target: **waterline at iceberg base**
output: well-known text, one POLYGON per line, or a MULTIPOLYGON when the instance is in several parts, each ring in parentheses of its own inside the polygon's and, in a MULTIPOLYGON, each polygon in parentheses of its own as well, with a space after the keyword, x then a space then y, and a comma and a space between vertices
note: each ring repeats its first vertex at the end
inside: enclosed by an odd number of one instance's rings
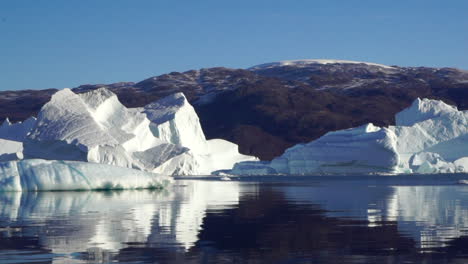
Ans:
POLYGON ((36 159, 4 162, 0 163, 0 191, 48 191, 71 190, 105 190, 128 189, 162 189, 167 187, 172 181, 172 177, 159 175, 152 173, 139 170, 125 168, 109 165, 75 161, 44 160, 36 159))
POLYGON ((254 162, 250 161, 237 163, 232 170, 222 172, 234 175, 269 175, 273 174, 296 175, 382 173, 386 174, 411 173, 431 174, 442 173, 468 173, 468 111, 462 111, 441 101, 417 98, 411 106, 396 115, 396 125, 385 128, 377 127, 370 123, 360 127, 342 130, 328 133, 316 140, 306 144, 299 144, 286 150, 283 155, 274 159, 270 162, 254 162))
POLYGON ((268 162, 253 157, 240 154, 237 145, 221 139, 206 139, 196 113, 182 93, 177 93, 140 108, 127 108, 120 103, 116 95, 106 89, 102 88, 78 95, 66 88, 53 95, 49 103, 43 106, 37 118, 31 118, 23 123, 12 124, 7 120, 0 128, 0 187, 4 190, 134 189, 139 188, 153 188, 169 176, 182 175, 205 175, 226 173, 236 175, 252 175, 385 174, 408 173, 459 173, 468 172, 468 111, 461 111, 440 101, 419 98, 409 107, 396 115, 396 126, 382 128, 369 124, 354 128, 331 132, 310 143, 297 145, 287 150, 283 155, 268 162))

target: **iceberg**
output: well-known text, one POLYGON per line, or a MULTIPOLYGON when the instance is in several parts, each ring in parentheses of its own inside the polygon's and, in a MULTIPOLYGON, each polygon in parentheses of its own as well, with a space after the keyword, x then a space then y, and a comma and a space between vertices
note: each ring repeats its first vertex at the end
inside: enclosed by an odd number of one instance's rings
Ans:
POLYGON ((149 121, 142 115, 127 109, 118 101, 116 95, 105 89, 100 89, 84 94, 76 94, 67 88, 54 94, 49 102, 40 110, 36 124, 24 142, 24 153, 26 158, 37 158, 99 162, 106 161, 113 165, 125 167, 140 167, 138 163, 132 160, 132 153, 146 150, 164 142, 154 137, 149 129, 149 121))
MULTIPOLYGON (((168 96, 156 102, 147 105, 139 110, 147 116, 151 122, 150 126, 151 130, 155 136, 167 142, 177 145, 183 146, 189 149, 186 154, 194 160, 188 169, 186 164, 181 166, 187 168, 180 170, 178 174, 191 175, 207 175, 214 171, 231 168, 235 163, 245 161, 254 161, 258 160, 257 158, 240 154, 237 145, 228 141, 220 139, 215 139, 207 140, 204 134, 198 117, 193 107, 182 93, 178 93, 168 96)), ((169 164, 165 164, 156 172, 163 173, 165 169, 161 169, 169 164)), ((172 163, 172 160, 167 163, 172 163)))
POLYGON ((14 141, 23 141, 34 126, 36 122, 36 118, 34 117, 30 117, 23 122, 11 123, 9 119, 7 117, 0 127, 0 138, 2 139, 6 139, 14 141))
POLYGON ((342 130, 328 133, 316 140, 306 144, 298 144, 286 150, 283 155, 274 159, 270 162, 244 162, 236 163, 232 170, 226 172, 230 174, 243 175, 285 174, 290 175, 317 174, 339 174, 382 173, 386 174, 407 173, 451 173, 468 172, 468 111, 459 111, 456 107, 448 105, 441 101, 417 98, 411 106, 396 115, 396 125, 385 128, 377 127, 370 123, 360 127, 342 130))
POLYGON ((122 105, 115 94, 104 88, 77 95, 71 89, 64 89, 54 94, 49 102, 43 106, 36 119, 32 118, 21 124, 11 124, 7 119, 0 129, 0 138, 11 140, 13 134, 17 134, 16 140, 23 144, 16 152, 11 151, 0 157, 0 161, 20 159, 20 156, 29 159, 66 160, 106 164, 169 175, 207 175, 216 170, 232 168, 234 163, 250 160, 256 160, 256 158, 240 154, 237 145, 220 139, 206 139, 195 111, 182 93, 172 95, 141 108, 128 108, 122 105), (22 155, 13 155, 17 152, 22 155))
POLYGON ((416 99, 411 106, 396 115, 396 126, 391 126, 389 129, 395 133, 398 139, 397 144, 397 151, 401 154, 403 165, 405 168, 412 156, 420 152, 429 152, 436 153, 448 162, 452 162, 463 157, 468 157, 468 111, 460 111, 455 107, 446 104, 441 101, 425 99, 416 99))
POLYGON ((188 102, 183 93, 175 93, 177 94, 170 95, 158 101, 151 103, 139 110, 146 115, 151 122, 150 128, 154 135, 164 141, 174 144, 185 146, 195 152, 203 151, 206 146, 206 139, 201 127, 199 119, 193 107, 188 102))
POLYGON ((306 144, 300 144, 286 150, 282 156, 274 159, 269 163, 256 163, 252 162, 246 163, 237 163, 234 167, 232 171, 227 173, 236 174, 285 174, 290 175, 313 174, 356 173, 370 173, 374 172, 389 173, 394 171, 399 163, 399 156, 396 150, 396 136, 392 131, 386 128, 380 128, 371 124, 368 124, 360 127, 332 132, 330 132, 317 140, 306 144))
POLYGON ((29 159, 18 161, 0 162, 0 191, 40 191, 63 190, 99 190, 122 189, 145 189, 162 188, 168 186, 171 181, 171 178, 143 171, 102 164, 74 161, 29 159))
POLYGON ((23 141, 31 130, 35 123, 37 118, 31 117, 23 122, 11 123, 7 117, 0 127, 0 161, 6 161, 23 159, 23 141))

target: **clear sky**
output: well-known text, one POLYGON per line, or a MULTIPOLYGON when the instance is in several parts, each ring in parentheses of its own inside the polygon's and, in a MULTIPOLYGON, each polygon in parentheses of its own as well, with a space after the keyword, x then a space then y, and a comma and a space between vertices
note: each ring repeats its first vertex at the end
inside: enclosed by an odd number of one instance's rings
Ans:
POLYGON ((456 67, 468 70, 468 0, 395 0, 391 1, 377 0, 303 0, 276 1, 272 0, 105 0, 0 0, 0 90, 57 88, 72 87, 89 83, 106 83, 122 81, 138 81, 153 76, 169 72, 217 66, 243 68, 262 63, 281 60, 315 58, 327 58, 366 61, 392 65, 417 66, 456 67))

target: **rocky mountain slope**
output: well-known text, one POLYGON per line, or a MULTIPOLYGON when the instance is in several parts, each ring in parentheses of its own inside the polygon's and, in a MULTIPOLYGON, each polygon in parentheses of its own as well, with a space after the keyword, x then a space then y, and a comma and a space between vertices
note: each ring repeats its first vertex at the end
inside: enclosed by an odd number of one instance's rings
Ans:
MULTIPOLYGON (((246 69, 230 69, 221 67, 187 71, 182 73, 175 72, 149 78, 138 83, 128 82, 106 84, 84 85, 74 88, 74 92, 84 92, 102 87, 106 87, 118 95, 121 102, 128 107, 139 107, 176 92, 183 92, 194 106, 201 120, 203 129, 208 138, 222 138, 239 144, 241 153, 254 155, 264 159, 270 159, 281 154, 285 149, 297 143, 310 141, 319 137, 329 131, 359 126, 369 122, 382 126, 394 124, 394 114, 409 106, 416 97, 440 99, 463 110, 468 109, 468 72, 452 68, 402 67, 347 61, 324 60, 304 60, 300 61, 288 61, 265 64, 246 69)), ((55 90, 6 91, 0 93, 0 120, 8 117, 13 121, 23 120, 31 115, 35 115, 43 104, 48 101, 55 90)))

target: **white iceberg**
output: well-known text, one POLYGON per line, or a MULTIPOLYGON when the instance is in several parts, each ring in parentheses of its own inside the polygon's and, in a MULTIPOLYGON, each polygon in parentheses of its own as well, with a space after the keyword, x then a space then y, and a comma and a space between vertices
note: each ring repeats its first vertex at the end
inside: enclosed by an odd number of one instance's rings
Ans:
MULTIPOLYGON (((71 160, 107 164, 128 168, 133 168, 150 172, 172 175, 205 175, 217 170, 231 168, 237 162, 249 160, 255 160, 255 158, 239 154, 237 145, 220 139, 206 140, 196 113, 183 94, 179 93, 169 96, 142 108, 127 108, 119 102, 117 96, 105 88, 101 88, 87 93, 76 94, 69 89, 64 89, 54 94, 51 99, 39 112, 37 120, 31 119, 23 125, 28 130, 23 141, 24 157, 28 159, 71 160)), ((7 156, 4 160, 11 160, 15 158, 7 156)))
POLYGON ((36 122, 36 118, 32 117, 29 118, 23 122, 11 123, 9 119, 7 117, 0 127, 0 138, 2 139, 6 139, 14 141, 23 141, 34 126, 36 122))
POLYGON ((8 118, 6 119, 0 127, 0 161, 18 160, 23 158, 23 141, 31 130, 35 123, 37 118, 31 117, 23 122, 11 123, 8 118))
MULTIPOLYGON (((204 134, 198 117, 194 109, 189 103, 183 93, 178 93, 168 96, 156 102, 147 105, 139 110, 146 115, 151 122, 150 127, 155 136, 167 142, 177 145, 183 146, 189 149, 187 153, 193 160, 192 164, 185 163, 186 171, 181 171, 177 174, 194 175, 207 175, 214 171, 219 170, 232 168, 235 163, 245 161, 254 161, 259 159, 249 156, 240 154, 237 145, 228 141, 220 139, 215 139, 207 140, 204 134)), ((163 173, 166 163, 157 172, 163 173)), ((167 163, 172 163, 172 160, 167 163)))
MULTIPOLYGON (((411 156, 409 163, 410 168, 413 172, 418 173, 452 173, 465 172, 465 169, 463 165, 450 162, 448 162, 442 157, 439 154, 430 152, 420 152, 411 156)), ((464 159, 460 159, 460 162, 464 159)))
POLYGON ((293 175, 310 174, 345 174, 368 173, 449 173, 468 172, 468 111, 460 111, 455 107, 446 104, 441 101, 417 98, 411 106, 396 115, 396 125, 388 128, 382 128, 369 124, 356 128, 330 132, 318 139, 307 144, 300 144, 286 150, 283 155, 269 162, 243 162, 235 164, 232 170, 226 173, 242 175, 283 174, 293 175))
POLYGON ((0 162, 0 191, 29 191, 62 190, 89 190, 132 189, 157 188, 162 188, 166 186, 171 182, 171 178, 143 171, 102 164, 74 161, 47 160, 35 159, 28 160, 0 162))
POLYGON ((114 94, 105 89, 99 89, 88 93, 77 95, 67 88, 53 95, 50 101, 40 111, 36 124, 25 141, 24 146, 24 153, 27 158, 36 158, 57 159, 99 162, 105 161, 113 165, 128 167, 140 167, 137 163, 132 160, 131 156, 133 152, 143 151, 163 143, 162 141, 154 137, 149 129, 149 122, 144 115, 129 110, 122 105, 114 94))
POLYGON ((239 163, 235 165, 231 173, 236 174, 290 174, 294 175, 309 174, 315 174, 377 172, 387 173, 392 172, 396 169, 399 163, 399 156, 396 150, 396 138, 394 133, 390 129, 376 127, 370 123, 361 127, 332 132, 330 132, 317 140, 306 144, 300 144, 286 150, 283 155, 272 160, 271 163, 239 163))
POLYGON ((389 128, 394 131, 398 139, 397 144, 397 151, 401 155, 403 166, 406 166, 412 156, 420 152, 429 152, 436 153, 448 162, 452 162, 463 157, 468 157, 468 111, 460 111, 455 107, 447 105, 441 101, 425 99, 416 99, 411 106, 396 115, 396 125, 389 128))

